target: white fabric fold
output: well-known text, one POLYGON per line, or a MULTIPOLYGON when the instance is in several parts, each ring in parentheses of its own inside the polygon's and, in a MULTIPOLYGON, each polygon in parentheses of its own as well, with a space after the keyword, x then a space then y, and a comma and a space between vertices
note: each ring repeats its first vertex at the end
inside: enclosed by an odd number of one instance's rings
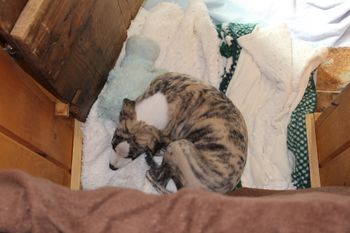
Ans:
POLYGON ((303 43, 292 38, 286 25, 279 25, 262 28, 256 28, 251 34, 241 37, 238 41, 242 48, 235 73, 227 91, 227 95, 241 111, 246 121, 248 130, 248 160, 242 178, 242 186, 249 187, 271 189, 294 189, 291 180, 292 166, 287 151, 287 127, 292 112, 300 101, 306 88, 311 73, 320 63, 326 59, 327 49, 315 49, 303 43))
POLYGON ((187 8, 184 12, 181 7, 173 3, 164 2, 159 4, 150 11, 141 35, 146 36, 157 42, 162 52, 156 62, 156 67, 162 69, 173 72, 184 73, 205 81, 218 88, 221 80, 221 76, 223 72, 223 62, 219 50, 220 42, 215 27, 210 18, 206 6, 202 0, 191 0, 187 8))

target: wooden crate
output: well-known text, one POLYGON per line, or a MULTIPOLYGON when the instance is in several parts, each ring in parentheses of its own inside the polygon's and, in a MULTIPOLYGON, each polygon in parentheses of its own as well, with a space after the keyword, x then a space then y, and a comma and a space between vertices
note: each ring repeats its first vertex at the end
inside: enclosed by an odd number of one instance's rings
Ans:
POLYGON ((127 36, 126 32, 132 19, 136 14, 143 0, 30 0, 2 0, 0 4, 0 36, 9 46, 13 47, 19 62, 38 82, 64 103, 69 103, 71 113, 77 118, 84 121, 92 105, 96 99, 105 82, 109 72, 114 65, 124 42, 127 36))
POLYGON ((55 106, 60 102, 52 96, 36 83, 28 74, 24 72, 10 56, 1 48, 0 53, 0 156, 0 169, 20 169, 33 175, 43 177, 55 182, 69 187, 78 188, 80 181, 76 178, 80 176, 81 142, 80 123, 71 117, 62 118, 55 115, 55 106))
POLYGON ((350 186, 350 85, 348 85, 322 114, 310 114, 306 117, 308 141, 311 181, 312 187, 327 186, 350 186))
MULTIPOLYGON (((0 56, 0 169, 15 168, 24 170, 34 175, 45 177, 57 183, 79 189, 81 162, 81 140, 80 123, 70 116, 69 112, 79 119, 85 120, 91 106, 95 100, 117 58, 126 36, 126 30, 142 3, 142 0, 73 0, 2 0, 0 4, 0 41, 12 50, 20 67, 1 49, 0 56), (33 81, 32 76, 40 85, 33 81)), ((317 75, 318 109, 323 112, 316 121, 317 115, 307 115, 307 124, 312 186, 337 185, 349 185, 350 128, 349 97, 349 88, 342 91, 350 76, 349 48, 330 49, 330 59, 318 69, 317 75)))
POLYGON ((0 139, 0 169, 14 168, 23 170, 35 175, 47 178, 57 183, 76 189, 80 188, 81 152, 81 140, 80 124, 75 118, 84 121, 92 105, 104 84, 110 70, 114 65, 127 35, 127 29, 142 3, 143 0, 4 0, 0 2, 0 139), (14 59, 9 56, 1 46, 4 46, 14 59))
POLYGON ((327 61, 322 64, 317 70, 317 80, 316 84, 317 96, 317 113, 306 115, 306 121, 309 153, 310 173, 312 187, 327 186, 337 186, 350 185, 350 91, 350 59, 350 48, 345 47, 339 48, 329 48, 329 53, 327 61))

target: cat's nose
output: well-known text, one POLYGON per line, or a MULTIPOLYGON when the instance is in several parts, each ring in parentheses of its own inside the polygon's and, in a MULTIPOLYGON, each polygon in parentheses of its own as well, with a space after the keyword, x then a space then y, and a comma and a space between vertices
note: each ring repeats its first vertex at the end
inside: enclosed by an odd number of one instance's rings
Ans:
POLYGON ((110 163, 109 164, 110 169, 115 170, 119 169, 118 168, 114 166, 110 163))

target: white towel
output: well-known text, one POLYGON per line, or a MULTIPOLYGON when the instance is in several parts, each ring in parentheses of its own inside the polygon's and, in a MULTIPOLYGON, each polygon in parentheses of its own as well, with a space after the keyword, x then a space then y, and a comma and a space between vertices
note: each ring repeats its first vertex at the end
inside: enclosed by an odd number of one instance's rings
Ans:
POLYGON ((243 49, 238 61, 236 70, 227 91, 227 95, 241 111, 246 121, 248 130, 248 160, 242 178, 242 186, 247 187, 273 189, 294 189, 291 180, 292 166, 287 151, 287 127, 292 112, 300 101, 306 88, 311 73, 320 63, 326 59, 327 49, 314 49, 301 42, 291 38, 288 29, 284 24, 265 28, 258 28, 248 35, 241 37, 238 41, 243 49))

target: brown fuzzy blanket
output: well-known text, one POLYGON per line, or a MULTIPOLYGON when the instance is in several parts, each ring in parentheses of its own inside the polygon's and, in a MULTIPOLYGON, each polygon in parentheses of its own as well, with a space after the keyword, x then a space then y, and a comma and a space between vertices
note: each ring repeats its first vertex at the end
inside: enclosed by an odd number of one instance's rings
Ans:
POLYGON ((186 233, 195 232, 300 232, 350 232, 350 188, 326 188, 301 191, 272 192, 272 191, 244 189, 235 192, 230 196, 189 189, 183 189, 175 194, 163 196, 149 195, 134 190, 118 188, 106 188, 93 191, 73 191, 39 178, 35 178, 21 172, 11 171, 0 172, 0 232, 96 232, 144 232, 180 232, 186 233))

